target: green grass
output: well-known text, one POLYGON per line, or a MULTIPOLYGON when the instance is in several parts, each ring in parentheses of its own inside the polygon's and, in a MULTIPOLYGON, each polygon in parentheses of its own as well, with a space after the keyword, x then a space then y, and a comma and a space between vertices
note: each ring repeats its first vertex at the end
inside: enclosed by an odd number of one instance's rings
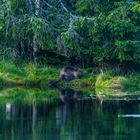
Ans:
POLYGON ((97 76, 95 86, 98 87, 105 87, 114 88, 112 87, 116 88, 114 87, 118 88, 116 87, 121 88, 122 88, 125 83, 126 85, 127 81, 126 77, 122 76, 114 76, 110 75, 107 73, 102 73, 97 76))
POLYGON ((46 84, 50 81, 56 79, 58 79, 57 78, 59 74, 60 69, 59 68, 49 67, 50 66, 44 67, 38 67, 33 64, 22 65, 16 66, 15 64, 6 62, 0 62, 0 84, 5 85, 13 84, 34 85, 46 84))
POLYGON ((97 75, 96 80, 95 87, 100 88, 98 87, 103 88, 110 88, 117 89, 121 89, 134 88, 132 87, 139 89, 140 87, 140 74, 138 73, 132 73, 128 75, 124 76, 120 75, 114 75, 107 72, 103 73, 99 73, 101 74, 97 75))
MULTIPOLYGON (((62 68, 58 67, 52 67, 48 66, 40 67, 30 63, 28 64, 16 65, 12 63, 3 61, 1 61, 0 64, 0 85, 19 85, 34 86, 38 86, 43 85, 47 86, 48 83, 52 80, 58 79, 59 73, 62 68)), ((111 71, 104 72, 97 75, 93 75, 92 70, 88 69, 84 69, 83 72, 83 77, 79 79, 76 79, 72 81, 68 82, 63 81, 59 82, 59 86, 64 87, 70 87, 74 89, 84 89, 103 88, 107 88, 120 89, 133 87, 138 88, 140 88, 140 74, 138 73, 132 73, 126 76, 119 75, 115 74, 111 71)))
MULTIPOLYGON (((58 79, 60 71, 63 68, 57 67, 52 67, 48 66, 40 67, 36 66, 33 64, 20 65, 16 65, 12 63, 2 61, 4 62, 0 62, 0 85, 23 85, 30 86, 47 85, 51 80, 55 80, 58 79)), ((84 70, 84 76, 80 79, 76 79, 72 81, 68 82, 62 81, 59 82, 59 86, 64 87, 65 87, 69 86, 73 88, 77 88, 77 89, 82 87, 83 88, 87 87, 92 88, 95 86, 95 76, 91 76, 90 73, 87 72, 87 70, 84 70)))
MULTIPOLYGON (((28 104, 36 102, 34 101, 43 102, 54 103, 58 98, 58 92, 54 90, 46 88, 49 82, 52 80, 58 79, 59 73, 62 68, 58 67, 52 67, 48 66, 40 67, 33 64, 16 65, 12 63, 8 62, 1 61, 0 64, 0 87, 11 87, 6 89, 0 88, 1 92, 0 93, 0 103, 7 102, 22 102, 28 104), (40 89, 40 87, 45 87, 45 89, 40 89), (10 88, 13 87, 15 88, 10 88)), ((85 68, 83 71, 83 76, 82 78, 73 80, 69 82, 64 81, 60 81, 57 85, 63 89, 64 89, 68 87, 73 89, 75 91, 80 91, 89 97, 95 97, 95 96, 101 100, 120 98, 123 99, 130 99, 134 97, 135 96, 137 97, 140 93, 140 92, 138 92, 140 88, 140 74, 138 73, 132 73, 125 76, 117 74, 113 74, 115 73, 109 71, 95 75, 91 72, 93 71, 85 68), (128 91, 130 92, 125 92, 128 91)))

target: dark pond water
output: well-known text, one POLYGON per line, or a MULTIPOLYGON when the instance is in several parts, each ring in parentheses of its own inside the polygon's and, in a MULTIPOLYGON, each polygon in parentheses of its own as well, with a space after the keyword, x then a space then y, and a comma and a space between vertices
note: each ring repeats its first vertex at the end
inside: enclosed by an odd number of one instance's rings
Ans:
POLYGON ((140 101, 138 100, 122 101, 124 100, 107 100, 102 102, 98 99, 92 99, 86 100, 82 100, 75 100, 63 103, 62 101, 55 104, 45 102, 41 102, 34 100, 34 103, 30 105, 18 102, 2 103, 0 105, 0 140, 140 140, 140 101))

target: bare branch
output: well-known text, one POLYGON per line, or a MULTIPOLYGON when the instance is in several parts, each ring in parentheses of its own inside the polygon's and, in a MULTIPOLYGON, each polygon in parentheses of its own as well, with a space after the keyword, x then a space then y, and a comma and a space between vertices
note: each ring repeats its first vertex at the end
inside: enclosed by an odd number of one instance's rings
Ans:
MULTIPOLYGON (((77 15, 72 14, 67 8, 64 4, 63 1, 64 0, 59 0, 60 3, 65 12, 66 12, 70 15, 71 19, 70 22, 73 18, 73 20, 82 20, 84 18, 85 18, 85 17, 77 15)), ((92 20, 93 22, 93 18, 87 17, 86 18, 87 20, 92 20)))

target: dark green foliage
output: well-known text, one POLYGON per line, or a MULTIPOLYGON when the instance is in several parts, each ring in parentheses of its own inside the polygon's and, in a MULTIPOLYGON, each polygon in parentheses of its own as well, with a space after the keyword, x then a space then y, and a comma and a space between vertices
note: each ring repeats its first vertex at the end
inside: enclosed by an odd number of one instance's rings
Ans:
POLYGON ((36 54, 38 56, 37 59, 37 63, 41 65, 46 65, 46 64, 55 66, 59 66, 68 65, 69 64, 69 60, 67 56, 66 58, 65 56, 52 51, 44 50, 38 50, 36 54))
POLYGON ((64 33, 62 33, 62 37, 63 41, 68 47, 70 51, 69 53, 75 57, 79 55, 79 59, 87 59, 82 62, 88 64, 88 58, 90 63, 90 64, 87 65, 89 66, 93 64, 102 64, 107 63, 111 61, 113 62, 120 63, 131 62, 140 63, 140 29, 140 23, 138 17, 140 16, 139 9, 140 11, 139 7, 138 9, 139 3, 134 2, 136 3, 117 3, 118 7, 114 9, 107 15, 103 13, 101 13, 97 16, 95 16, 91 18, 90 19, 85 17, 80 20, 76 21, 68 31, 64 33))
POLYGON ((66 63, 70 63, 73 65, 79 65, 83 67, 91 67, 96 66, 101 68, 114 65, 123 66, 127 63, 131 63, 140 64, 140 17, 140 2, 136 0, 135 1, 121 0, 74 0, 25 0, 27 1, 19 0, 0 0, 0 58, 6 60, 4 59, 9 59, 15 62, 21 60, 26 62, 33 61, 37 63, 44 64, 51 64, 55 65, 59 64, 66 65, 66 63), (60 40, 58 41, 59 36, 60 40))

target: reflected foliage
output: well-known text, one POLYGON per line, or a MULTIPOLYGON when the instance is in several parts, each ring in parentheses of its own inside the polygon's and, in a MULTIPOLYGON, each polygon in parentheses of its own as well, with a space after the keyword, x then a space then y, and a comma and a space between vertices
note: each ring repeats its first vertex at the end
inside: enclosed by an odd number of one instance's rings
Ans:
POLYGON ((120 116, 127 114, 139 114, 140 112, 139 106, 140 106, 139 96, 139 92, 135 92, 133 91, 129 92, 121 91, 123 92, 108 90, 96 89, 96 94, 91 92, 90 94, 86 92, 78 91, 69 88, 61 89, 55 86, 55 89, 37 88, 32 89, 23 87, 17 87, 13 88, 1 88, 0 95, 0 139, 8 140, 10 139, 19 140, 17 139, 24 140, 26 139, 29 140, 52 139, 57 140, 61 139, 61 140, 69 138, 75 140, 79 139, 83 140, 88 139, 109 139, 113 140, 125 138, 127 139, 138 140, 140 136, 139 134, 140 128, 140 122, 139 118, 125 118, 120 116), (114 94, 118 94, 118 96, 111 96, 114 94), (130 93, 133 93, 132 97, 130 93))
POLYGON ((56 105, 40 104, 27 105, 19 104, 0 104, 0 111, 0 139, 4 139, 7 140, 12 139, 16 140, 19 139, 23 140, 28 139, 33 140, 48 139, 57 140, 71 139, 75 140, 79 139, 83 140, 88 139, 111 139, 113 140, 126 138, 127 139, 138 140, 140 135, 139 136, 140 126, 140 122, 139 118, 121 118, 117 115, 126 114, 139 114, 140 112, 139 108, 140 102, 138 101, 132 101, 128 102, 124 101, 107 101, 102 104, 97 100, 90 100, 88 101, 84 101, 66 104, 62 104, 55 106, 56 105))

